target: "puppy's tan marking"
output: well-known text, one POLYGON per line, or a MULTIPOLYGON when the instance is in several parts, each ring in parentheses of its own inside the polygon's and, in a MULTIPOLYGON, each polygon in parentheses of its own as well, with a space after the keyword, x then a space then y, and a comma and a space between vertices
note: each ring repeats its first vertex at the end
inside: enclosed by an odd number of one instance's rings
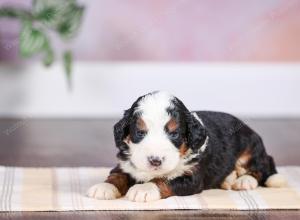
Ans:
POLYGON ((173 195, 173 193, 171 189, 166 182, 167 181, 165 181, 162 179, 156 179, 152 180, 153 184, 154 182, 158 187, 160 191, 161 197, 161 198, 165 198, 169 197, 173 195))
POLYGON ((251 154, 250 150, 246 149, 239 157, 237 161, 236 160, 235 169, 237 173, 237 176, 242 176, 246 174, 247 172, 247 168, 248 162, 249 162, 251 158, 251 154))
POLYGON ((232 187, 232 186, 235 182, 237 178, 237 173, 235 170, 231 172, 231 174, 226 177, 224 181, 221 185, 221 188, 226 190, 230 190, 232 187))
POLYGON ((250 150, 246 149, 240 156, 238 159, 238 161, 237 161, 239 165, 243 166, 247 165, 247 164, 251 158, 252 155, 251 154, 250 150))
POLYGON ((247 171, 244 167, 238 166, 237 165, 235 169, 236 171, 238 176, 242 176, 246 174, 247 172, 247 171))
POLYGON ((145 131, 149 130, 148 129, 146 125, 146 124, 143 119, 139 117, 137 120, 136 124, 138 129, 145 131))
POLYGON ((131 139, 129 134, 123 141, 128 144, 131 142, 131 139))
POLYGON ((187 153, 188 149, 188 148, 184 142, 179 148, 180 155, 181 157, 185 155, 187 153))
POLYGON ((253 189, 257 187, 258 183, 257 179, 261 178, 260 177, 260 173, 250 173, 248 170, 248 164, 252 156, 250 150, 246 149, 239 157, 236 162, 234 171, 228 176, 226 177, 224 181, 221 185, 221 188, 224 189, 244 190, 253 189))
POLYGON ((166 125, 169 132, 173 132, 174 131, 178 128, 178 125, 175 119, 173 118, 171 118, 167 124, 168 125, 166 125))
POLYGON ((105 182, 108 183, 112 184, 118 189, 121 194, 121 195, 125 195, 129 188, 128 177, 126 174, 122 173, 111 173, 107 178, 105 182))

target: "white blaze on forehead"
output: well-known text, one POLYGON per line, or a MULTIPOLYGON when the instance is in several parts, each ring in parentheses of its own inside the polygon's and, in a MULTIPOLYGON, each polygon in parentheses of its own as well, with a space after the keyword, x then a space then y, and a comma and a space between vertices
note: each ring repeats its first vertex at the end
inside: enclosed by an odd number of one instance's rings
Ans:
POLYGON ((170 118, 167 111, 168 108, 173 108, 172 99, 173 101, 174 97, 166 92, 157 92, 145 96, 138 104, 138 106, 136 110, 135 109, 135 113, 141 113, 143 119, 146 123, 149 122, 148 126, 154 123, 157 125, 158 123, 161 125, 165 125, 168 121, 170 118))

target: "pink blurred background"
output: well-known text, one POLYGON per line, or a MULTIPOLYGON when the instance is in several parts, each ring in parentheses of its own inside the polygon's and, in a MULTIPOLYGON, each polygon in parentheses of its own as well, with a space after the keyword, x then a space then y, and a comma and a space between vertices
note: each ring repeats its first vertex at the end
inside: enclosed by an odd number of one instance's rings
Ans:
MULTIPOLYGON (((107 61, 251 61, 271 61, 294 62, 300 60, 300 0, 253 0, 249 1, 231 0, 224 1, 208 0, 114 0, 86 0, 80 2, 87 7, 81 30, 71 45, 78 60, 107 61)), ((17 39, 19 28, 18 22, 0 18, 0 61, 18 61, 17 39)), ((25 7, 30 7, 30 0, 0 0, 0 6, 7 5, 15 5, 25 7)), ((58 42, 54 46, 60 49, 65 46, 58 42)))

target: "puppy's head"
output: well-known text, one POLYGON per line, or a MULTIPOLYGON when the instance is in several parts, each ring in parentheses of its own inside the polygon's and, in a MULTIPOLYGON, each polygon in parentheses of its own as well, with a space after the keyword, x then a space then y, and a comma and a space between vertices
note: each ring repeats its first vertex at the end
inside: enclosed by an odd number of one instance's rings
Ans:
POLYGON ((128 166, 131 166, 132 170, 148 173, 155 177, 170 173, 178 167, 187 154, 195 154, 205 141, 206 135, 205 130, 198 120, 192 115, 180 100, 175 97, 164 92, 154 92, 138 98, 133 104, 131 108, 125 111, 124 116, 114 127, 114 133, 116 145, 119 149, 118 157, 122 161, 126 161, 128 166))

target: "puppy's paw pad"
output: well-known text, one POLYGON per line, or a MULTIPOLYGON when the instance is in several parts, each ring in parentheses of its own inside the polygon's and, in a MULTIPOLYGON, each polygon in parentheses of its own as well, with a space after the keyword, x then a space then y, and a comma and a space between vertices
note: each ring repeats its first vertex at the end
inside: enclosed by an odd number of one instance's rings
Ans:
POLYGON ((126 195, 127 198, 132 201, 139 202, 146 202, 153 201, 161 199, 160 193, 159 189, 156 184, 152 183, 145 183, 143 184, 137 184, 131 187, 128 191, 126 195))
POLYGON ((92 186, 87 192, 87 196, 93 198, 103 200, 108 200, 115 199, 121 196, 120 192, 118 190, 113 184, 107 183, 102 183, 92 186))
POLYGON ((244 175, 240 177, 239 177, 232 186, 232 189, 237 190, 249 190, 257 188, 258 184, 257 180, 252 176, 248 175, 244 175))

